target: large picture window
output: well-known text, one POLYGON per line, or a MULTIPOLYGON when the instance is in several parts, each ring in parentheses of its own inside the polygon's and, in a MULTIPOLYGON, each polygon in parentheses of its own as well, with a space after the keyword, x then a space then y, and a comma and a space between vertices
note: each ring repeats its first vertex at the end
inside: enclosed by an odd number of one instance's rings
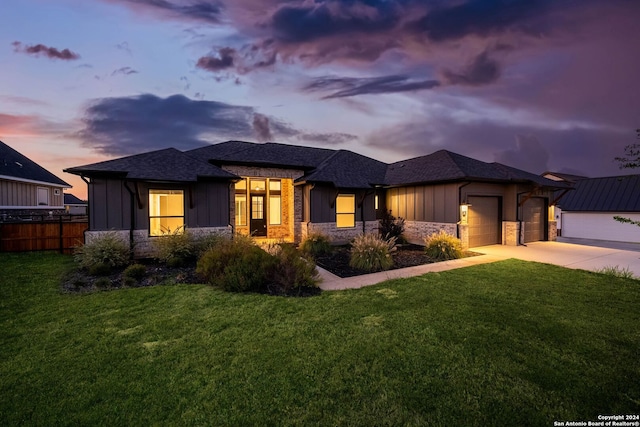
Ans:
POLYGON ((175 232, 184 226, 184 194, 183 190, 149 190, 149 209, 150 229, 149 231, 151 236, 160 236, 166 234, 175 232))
POLYGON ((338 194, 336 201, 336 227, 341 228, 355 227, 355 194, 338 194))

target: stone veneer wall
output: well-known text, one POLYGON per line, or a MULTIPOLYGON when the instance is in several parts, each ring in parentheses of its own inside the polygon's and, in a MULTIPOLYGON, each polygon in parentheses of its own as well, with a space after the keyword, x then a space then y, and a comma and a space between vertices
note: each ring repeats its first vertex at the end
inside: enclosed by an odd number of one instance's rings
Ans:
MULTIPOLYGON (((357 220, 355 228, 338 228, 335 223, 306 223, 306 226, 302 226, 301 239, 302 240, 308 235, 314 233, 320 233, 330 238, 335 243, 344 243, 348 242, 357 236, 363 233, 363 223, 357 220)), ((375 221, 365 221, 365 233, 378 233, 379 223, 376 219, 375 221)))
POLYGON ((457 236, 458 225, 455 223, 428 222, 422 221, 405 221, 405 230, 403 234, 407 241, 411 243, 423 245, 425 244, 425 238, 442 230, 453 236, 457 236))
MULTIPOLYGON (((152 242, 155 237, 149 237, 148 230, 133 230, 134 250, 134 258, 143 258, 152 257, 154 253, 152 242)), ((217 234, 223 236, 232 237, 232 229, 229 225, 225 227, 214 227, 188 228, 188 232, 196 236, 212 234, 217 234)), ((85 231, 85 243, 89 243, 94 239, 106 233, 114 233, 120 237, 128 246, 129 242, 129 230, 114 230, 110 231, 85 231)))
POLYGON ((519 245, 520 227, 520 223, 516 221, 502 221, 502 245, 515 246, 519 245))
POLYGON ((556 241, 557 239, 558 234, 557 225, 557 221, 553 221, 551 220, 549 221, 548 222, 548 241, 556 241))

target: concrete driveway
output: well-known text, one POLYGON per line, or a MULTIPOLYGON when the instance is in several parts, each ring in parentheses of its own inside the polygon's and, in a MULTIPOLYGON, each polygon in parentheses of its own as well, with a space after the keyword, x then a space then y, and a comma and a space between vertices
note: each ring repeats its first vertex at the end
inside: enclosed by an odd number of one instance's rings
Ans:
POLYGON ((494 262, 511 258, 553 264, 569 268, 589 270, 593 271, 606 267, 617 266, 622 269, 628 268, 635 276, 640 277, 640 251, 625 250, 613 247, 606 248, 559 242, 537 242, 521 246, 507 246, 497 245, 477 247, 469 250, 483 255, 424 265, 345 278, 340 278, 323 269, 318 267, 322 281, 319 286, 322 290, 331 290, 354 289, 379 283, 386 280, 416 276, 432 272, 436 272, 494 262))
POLYGON ((553 264, 569 268, 589 270, 593 271, 607 267, 617 266, 622 269, 628 268, 635 276, 640 277, 640 252, 610 247, 598 247, 559 242, 535 242, 522 246, 508 246, 496 245, 471 248, 472 251, 504 259, 511 258, 553 264))

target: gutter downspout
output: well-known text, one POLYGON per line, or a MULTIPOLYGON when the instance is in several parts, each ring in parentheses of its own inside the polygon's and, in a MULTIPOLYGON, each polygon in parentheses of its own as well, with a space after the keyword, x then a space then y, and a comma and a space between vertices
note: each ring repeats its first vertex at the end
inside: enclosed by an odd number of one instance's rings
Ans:
POLYGON ((130 256, 133 260, 134 248, 134 233, 135 211, 135 194, 129 186, 127 181, 124 181, 124 186, 130 195, 130 219, 129 238, 130 256))

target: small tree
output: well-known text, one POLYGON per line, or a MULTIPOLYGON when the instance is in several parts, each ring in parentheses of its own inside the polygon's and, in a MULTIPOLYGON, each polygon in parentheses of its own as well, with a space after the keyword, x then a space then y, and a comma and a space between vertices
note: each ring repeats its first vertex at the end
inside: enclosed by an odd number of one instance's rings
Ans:
MULTIPOLYGON (((625 147, 625 157, 616 157, 615 160, 619 162, 619 169, 628 169, 640 168, 640 144, 636 143, 634 144, 630 144, 625 147)), ((621 223, 626 223, 638 226, 640 227, 640 221, 636 221, 629 218, 618 216, 614 216, 614 220, 615 220, 621 223)), ((640 129, 636 129, 637 138, 640 139, 640 129)))

